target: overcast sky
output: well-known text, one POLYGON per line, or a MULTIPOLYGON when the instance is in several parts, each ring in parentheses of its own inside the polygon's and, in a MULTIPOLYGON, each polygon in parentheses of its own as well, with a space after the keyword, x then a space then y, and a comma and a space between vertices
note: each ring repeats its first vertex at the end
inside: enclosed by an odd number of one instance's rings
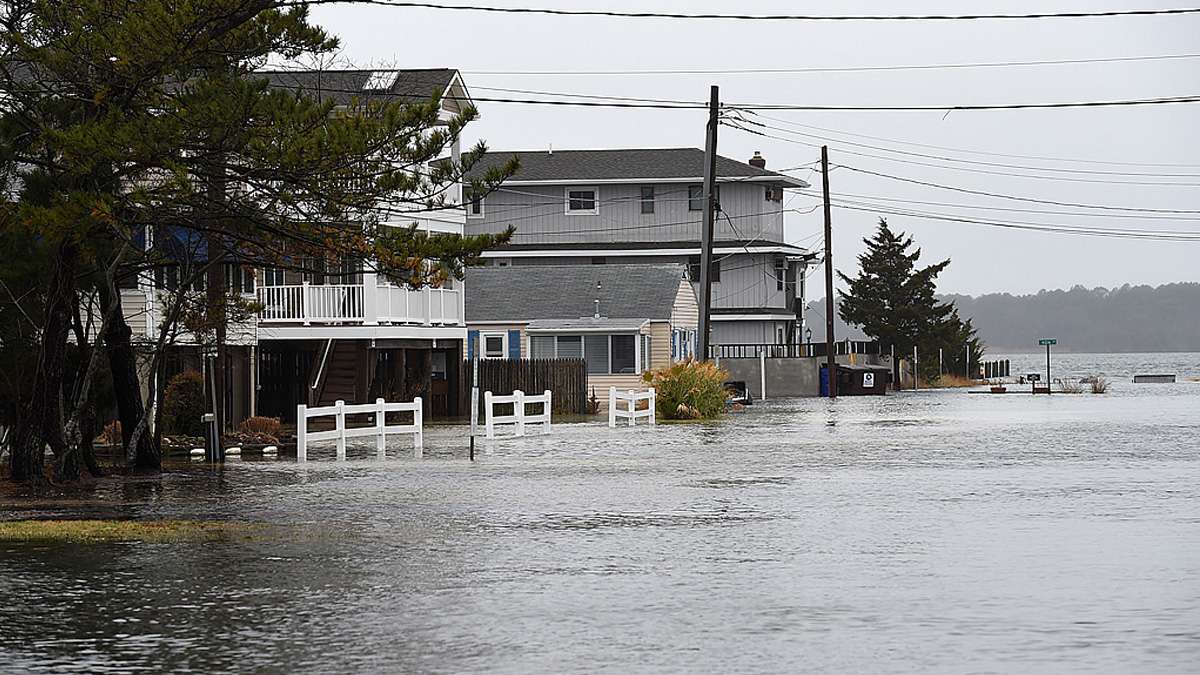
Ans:
MULTIPOLYGON (((710 83, 720 85, 723 102, 878 105, 928 105, 1122 99, 1200 94, 1200 59, 1027 67, 843 73, 634 76, 485 74, 481 71, 801 68, 1073 59, 1200 53, 1200 16, 933 22, 821 22, 701 21, 508 15, 370 6, 329 5, 314 9, 314 19, 342 39, 344 63, 362 66, 458 67, 475 97, 514 96, 484 89, 494 87, 705 101, 710 83)), ((833 162, 929 182, 1047 200, 1164 209, 1200 209, 1200 103, 1122 108, 965 112, 770 112, 765 123, 827 138, 833 162), (965 164, 958 167, 1025 175, 993 175, 913 164, 946 162, 913 157, 890 160, 850 155, 849 151, 887 155, 837 140, 980 161, 1092 171, 1195 174, 1192 178, 1053 173, 1073 180, 1031 180, 1028 170, 965 164), (986 152, 1080 160, 1187 165, 1191 166, 1120 166, 988 156, 897 144, 894 140, 986 152), (794 125, 806 125, 886 139, 839 136, 794 125), (1182 182, 1194 185, 1149 185, 1145 182, 1182 182)), ((914 234, 927 260, 953 259, 939 284, 942 291, 975 294, 995 292, 1029 293, 1044 288, 1200 281, 1200 243, 1127 240, 1010 230, 892 215, 891 226, 914 234)), ((470 139, 484 139, 493 150, 703 146, 705 112, 553 107, 480 102, 482 119, 470 127, 470 139)), ((1059 11, 1172 6, 1170 1, 908 2, 791 2, 636 2, 528 0, 526 6, 698 12, 931 13, 1059 11)), ((944 206, 909 204, 904 208, 994 219, 1067 225, 1200 231, 1200 221, 965 210, 966 205, 1027 209, 1055 209, 1030 203, 997 200, 871 177, 840 168, 831 174, 833 194, 948 203, 944 206)), ((774 169, 804 165, 818 158, 817 148, 722 127, 719 153, 743 161, 759 149, 774 169)), ((851 272, 878 215, 834 209, 834 255, 837 269, 851 272)), ((818 246, 822 212, 788 214, 787 238, 803 245, 818 246)), ((818 203, 809 196, 796 196, 788 206, 805 212, 818 203)), ((800 170, 795 174, 819 186, 819 176, 800 170)), ((806 144, 815 139, 768 131, 806 144)))

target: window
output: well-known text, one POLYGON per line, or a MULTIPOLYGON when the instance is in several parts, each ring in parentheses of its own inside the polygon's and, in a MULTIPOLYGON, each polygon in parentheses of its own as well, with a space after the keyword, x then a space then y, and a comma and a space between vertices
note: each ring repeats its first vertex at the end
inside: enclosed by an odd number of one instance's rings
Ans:
MULTIPOLYGON (((700 256, 691 256, 689 259, 689 276, 692 282, 701 282, 700 273, 700 256)), ((711 281, 715 283, 721 281, 721 268, 719 260, 712 260, 710 267, 710 273, 711 281)))
POLYGON ((609 374, 609 335, 586 335, 585 340, 585 358, 587 362, 587 373, 592 374, 609 374))
POLYGON ((781 187, 771 186, 765 187, 765 195, 766 201, 781 202, 783 198, 783 190, 781 187))
POLYGON ((322 258, 307 257, 302 259, 301 264, 303 271, 303 281, 307 282, 314 285, 324 285, 326 282, 326 261, 322 258))
POLYGON ((555 336, 530 336, 529 340, 530 354, 530 358, 535 359, 556 359, 555 336))
POLYGON ((578 215, 594 215, 598 213, 598 207, 597 192, 596 188, 567 188, 566 191, 567 204, 566 213, 578 215))
MULTIPOLYGON (((704 211, 706 200, 703 185, 692 185, 688 187, 689 198, 688 207, 690 211, 704 211)), ((714 186, 715 199, 719 204, 720 198, 720 186, 714 186)))
POLYGON ((253 269, 236 263, 225 263, 226 290, 230 292, 245 293, 254 293, 254 278, 253 269))
POLYGON ((264 268, 263 273, 263 286, 278 286, 285 285, 284 269, 271 267, 272 268, 264 268))
POLYGON ((775 262, 774 274, 776 281, 777 290, 781 291, 785 290, 785 284, 787 272, 787 267, 785 259, 779 257, 775 262))
POLYGON ((655 213, 655 190, 654 186, 641 186, 640 212, 643 214, 651 214, 655 213))
POLYGON ((469 192, 467 196, 466 211, 467 218, 482 218, 484 215, 484 200, 483 195, 477 194, 473 192, 469 192))
POLYGON ((582 336, 576 335, 572 336, 558 336, 556 341, 557 351, 557 358, 567 358, 576 359, 583 358, 583 351, 582 336))
POLYGON ((489 359, 502 359, 507 357, 507 335, 504 333, 483 333, 482 336, 483 343, 482 358, 489 359))
POLYGON ((637 336, 630 334, 626 335, 611 335, 611 373, 636 373, 636 360, 637 336))

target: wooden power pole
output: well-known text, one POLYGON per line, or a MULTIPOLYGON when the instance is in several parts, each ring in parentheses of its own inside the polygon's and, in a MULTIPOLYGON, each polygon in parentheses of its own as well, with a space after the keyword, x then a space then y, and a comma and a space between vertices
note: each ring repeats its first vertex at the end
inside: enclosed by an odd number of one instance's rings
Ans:
POLYGON ((826 145, 821 147, 821 158, 824 211, 824 237, 826 313, 826 339, 827 361, 828 394, 830 398, 836 398, 837 392, 836 363, 834 349, 834 323, 833 272, 831 248, 831 210, 829 184, 828 149, 826 145))
POLYGON ((703 191, 706 199, 701 235, 700 276, 700 309, 697 351, 701 360, 705 361, 709 359, 711 312, 711 268, 712 264, 715 211, 717 205, 715 184, 718 118, 719 114, 719 88, 714 84, 710 89, 709 117, 706 137, 703 191))

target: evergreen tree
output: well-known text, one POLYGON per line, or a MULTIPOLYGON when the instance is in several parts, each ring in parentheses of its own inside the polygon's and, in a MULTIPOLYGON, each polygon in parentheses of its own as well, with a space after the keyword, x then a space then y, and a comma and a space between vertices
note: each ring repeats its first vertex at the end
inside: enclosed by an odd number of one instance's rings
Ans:
MULTIPOLYGON (((913 237, 891 231, 886 219, 881 219, 874 238, 863 240, 868 250, 859 256, 859 276, 852 279, 839 271, 839 276, 848 287, 839 299, 839 315, 846 323, 859 325, 866 334, 886 348, 894 346, 897 358, 909 357, 916 347, 921 376, 929 381, 938 375, 938 348, 943 349, 944 356, 953 358, 955 350, 961 353, 965 344, 974 340, 976 350, 981 348, 970 324, 962 322, 952 304, 937 301, 936 278, 951 262, 946 260, 924 267, 917 266, 922 250, 913 247, 913 237)), ((898 381, 899 371, 896 362, 893 375, 898 381)), ((976 363, 981 354, 973 354, 976 363)))
MULTIPOLYGON (((117 289, 132 276, 167 269, 179 270, 181 290, 204 281, 206 324, 216 326, 218 350, 232 295, 226 292, 225 263, 303 269, 301 261, 315 259, 357 260, 417 288, 459 275, 486 249, 508 240, 509 235, 468 237, 390 226, 406 214, 444 207, 447 191, 486 151, 482 144, 462 153, 461 161, 438 161, 477 113, 470 106, 446 121, 439 102, 337 101, 314 92, 273 89, 254 72, 270 62, 287 66, 324 59, 339 48, 337 40, 309 22, 305 6, 268 0, 73 0, 0 0, 0 228, 7 237, 37 242, 47 266, 40 277, 17 278, 4 292, 0 320, 21 320, 37 338, 27 359, 32 377, 28 388, 12 388, 21 399, 0 406, 16 412, 10 466, 14 479, 41 481, 44 450, 50 447, 60 471, 80 464, 70 457, 82 441, 75 425, 98 367, 93 354, 106 355, 131 467, 157 471, 160 453, 145 437, 150 415, 117 289), (71 333, 96 342, 72 374, 67 357, 71 333), (78 308, 98 309, 81 323, 78 308), (87 321, 93 330, 74 330, 87 321)), ((181 321, 186 299, 182 291, 164 304, 152 353, 155 365, 181 321)), ((513 162, 489 171, 472 189, 485 193, 517 169, 513 162)), ((0 266, 10 268, 20 250, 0 250, 0 266)))

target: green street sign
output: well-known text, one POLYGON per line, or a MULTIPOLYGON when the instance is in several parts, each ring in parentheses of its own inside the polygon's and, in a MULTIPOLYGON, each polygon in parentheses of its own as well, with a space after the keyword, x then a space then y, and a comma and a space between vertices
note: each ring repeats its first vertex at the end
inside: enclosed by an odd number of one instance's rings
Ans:
POLYGON ((1043 346, 1054 345, 1058 344, 1056 339, 1039 339, 1039 345, 1043 346))

